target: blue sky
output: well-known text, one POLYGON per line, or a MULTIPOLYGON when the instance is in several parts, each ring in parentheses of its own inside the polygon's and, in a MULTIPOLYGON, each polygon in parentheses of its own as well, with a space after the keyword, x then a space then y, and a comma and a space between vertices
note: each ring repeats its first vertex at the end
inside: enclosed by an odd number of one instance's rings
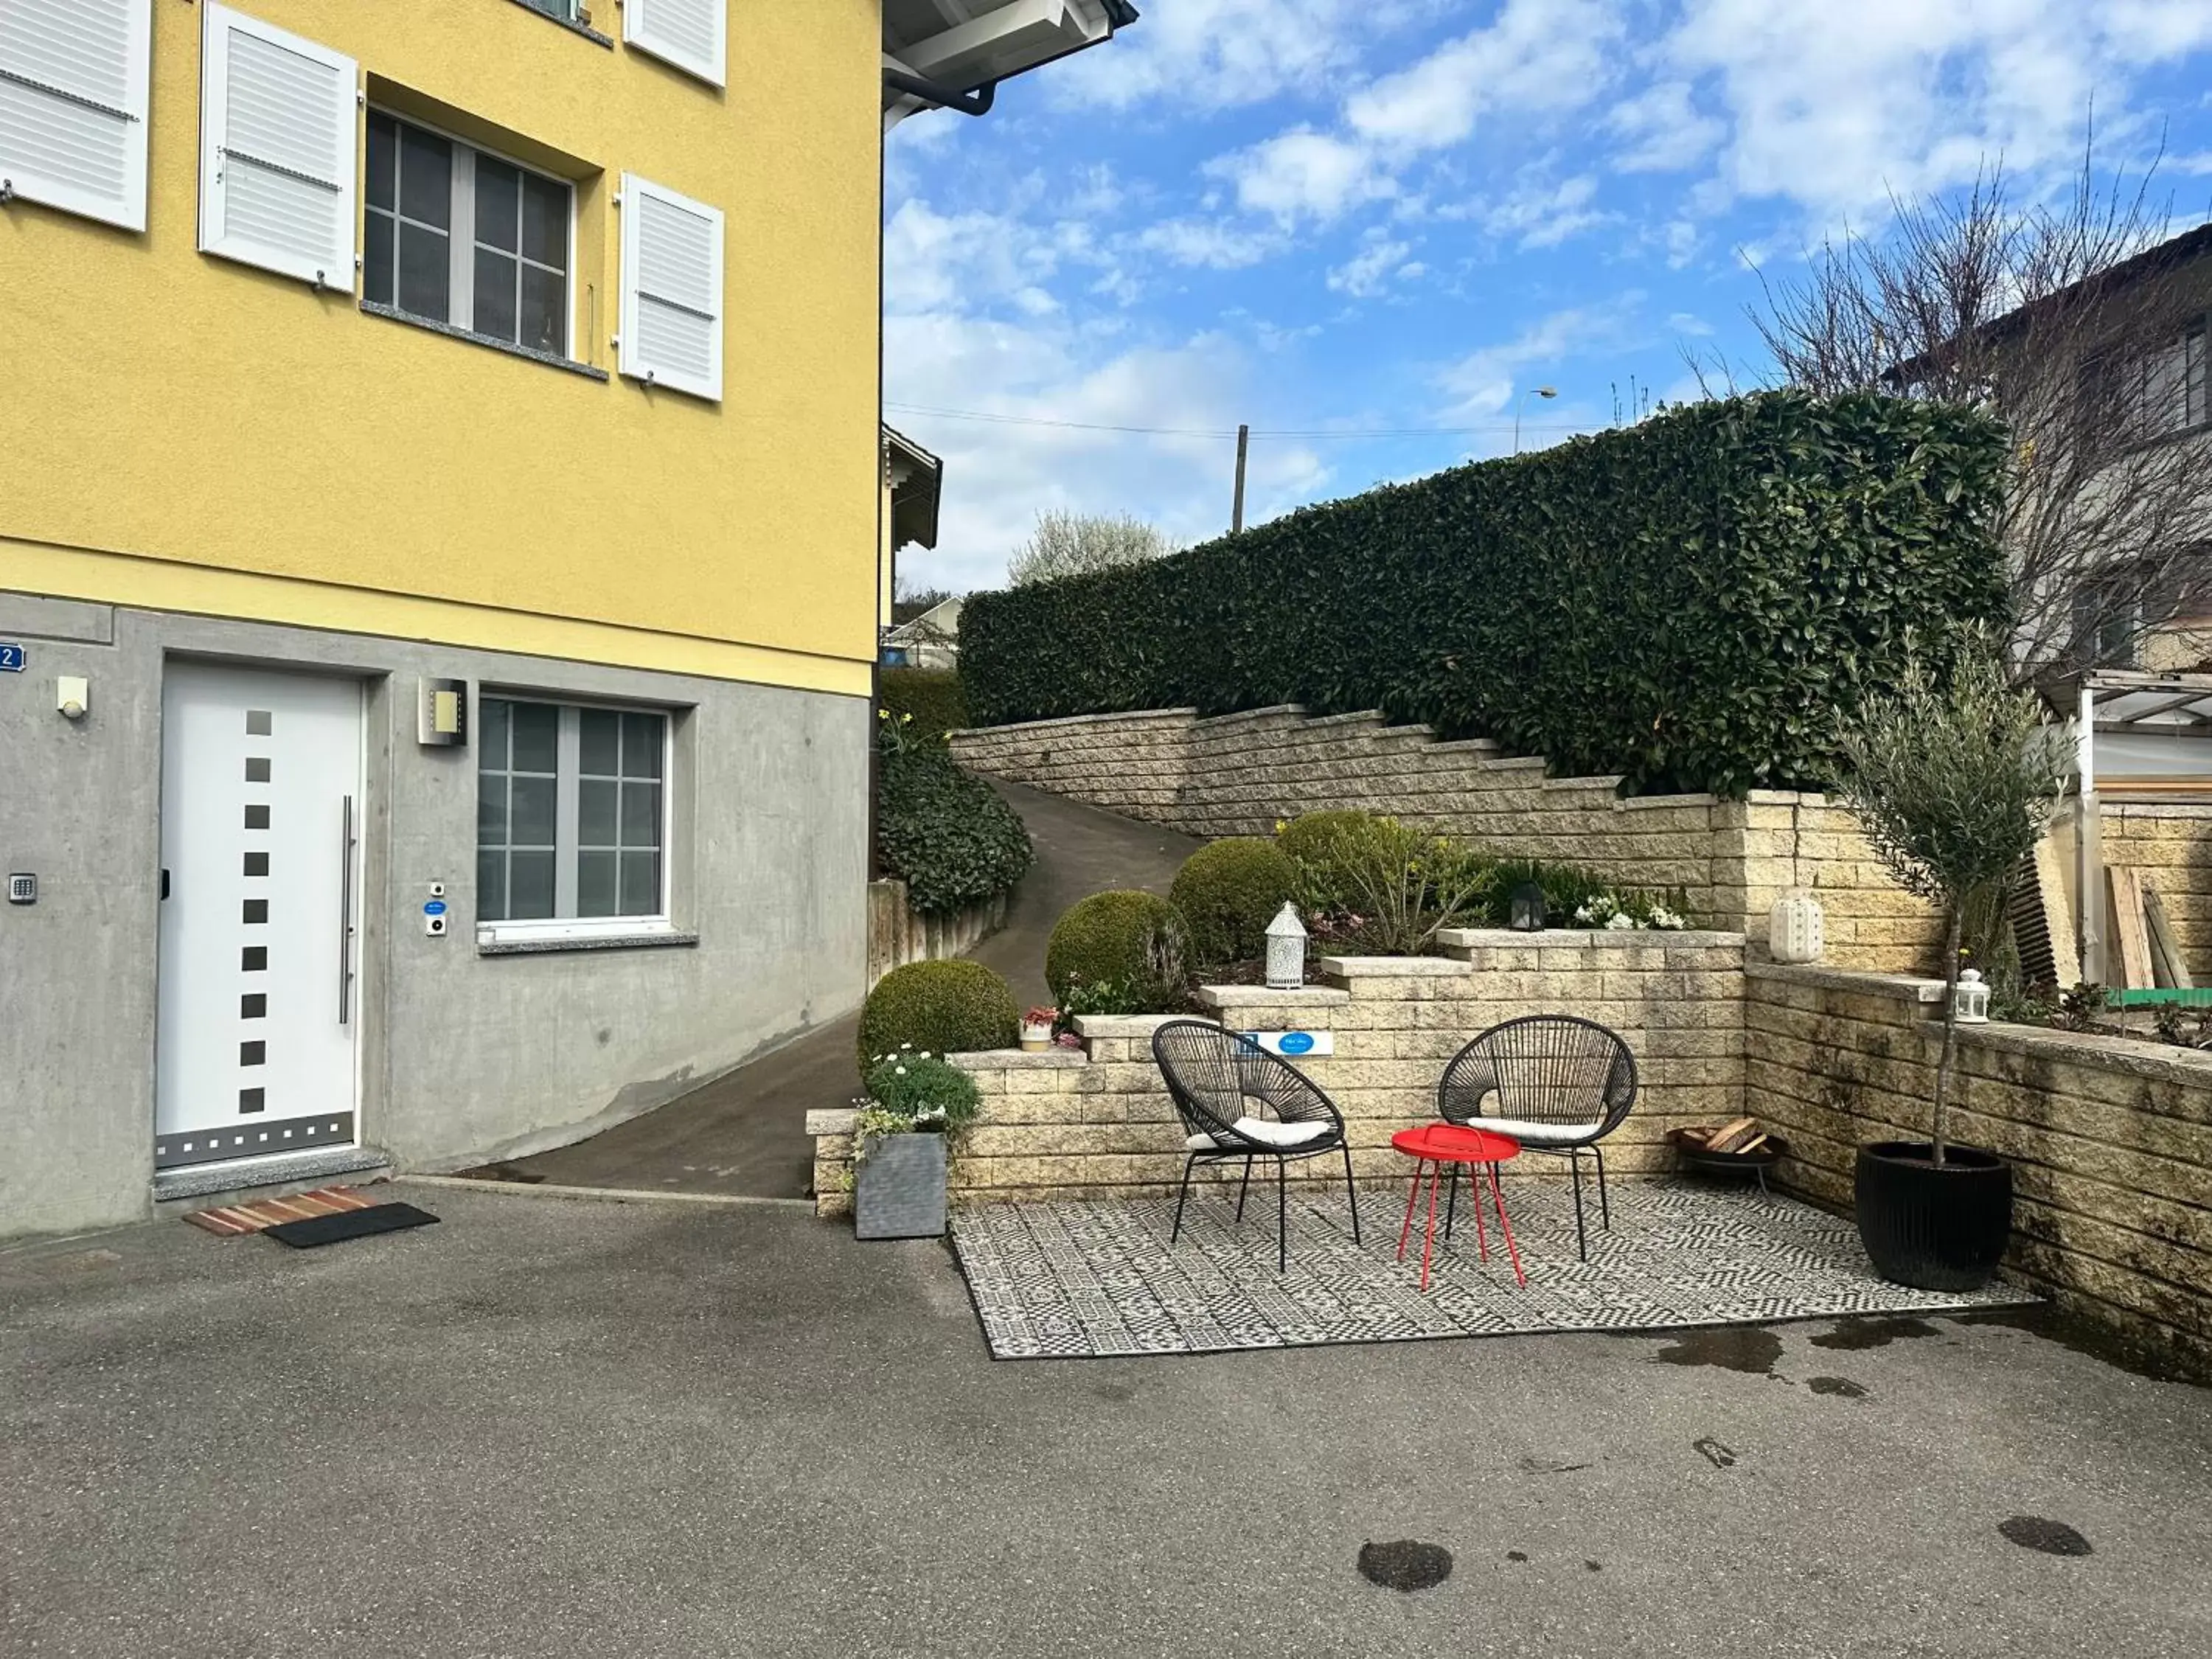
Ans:
POLYGON ((1247 520, 1511 448, 1516 407, 1525 449, 1695 393, 1684 349, 1765 372, 1744 309, 1759 293, 1749 261, 1785 276, 1811 244, 1848 224, 1878 234, 1888 196, 1954 188, 1996 156, 2032 188, 2057 187, 2078 159, 2093 105, 2100 165, 2139 166, 2160 145, 2178 229, 2204 219, 2212 191, 2212 0, 1140 0, 1144 19, 1110 43, 1007 85, 983 120, 937 112, 905 121, 887 140, 885 389, 889 418, 947 461, 940 547, 901 556, 913 577, 961 589, 1000 585, 1006 556, 1042 507, 1134 513, 1190 541, 1226 530, 1236 424, 1254 426, 1247 520))

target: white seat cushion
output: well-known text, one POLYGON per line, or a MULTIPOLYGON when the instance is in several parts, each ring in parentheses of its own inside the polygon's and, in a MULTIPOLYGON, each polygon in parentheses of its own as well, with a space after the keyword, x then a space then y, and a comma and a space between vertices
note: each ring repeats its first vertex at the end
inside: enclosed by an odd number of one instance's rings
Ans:
MULTIPOLYGON (((1231 1126, 1238 1135, 1261 1145, 1285 1149, 1298 1147, 1330 1133, 1334 1126, 1326 1121, 1289 1122, 1243 1116, 1231 1126)), ((1221 1143, 1212 1134, 1198 1133, 1187 1137, 1187 1151, 1197 1152, 1221 1149, 1221 1143)))
POLYGON ((1467 1127, 1508 1136, 1524 1144, 1534 1146, 1562 1145, 1587 1140, 1597 1134, 1603 1126, 1601 1122, 1574 1123, 1546 1122, 1502 1118, 1480 1117, 1468 1121, 1467 1127))

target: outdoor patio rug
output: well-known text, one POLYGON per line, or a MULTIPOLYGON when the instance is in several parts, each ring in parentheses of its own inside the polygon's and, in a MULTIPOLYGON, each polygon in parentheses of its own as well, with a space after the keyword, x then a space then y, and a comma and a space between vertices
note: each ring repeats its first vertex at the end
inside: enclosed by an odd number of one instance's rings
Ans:
POLYGON ((258 1232, 277 1225, 309 1218, 368 1208, 377 1201, 353 1188, 341 1186, 234 1206, 222 1206, 188 1213, 183 1219, 211 1232, 228 1237, 258 1232))
POLYGON ((1517 1288, 1491 1217, 1491 1259, 1480 1262, 1470 1201, 1463 1191, 1454 1242, 1447 1249, 1440 1228, 1428 1291, 1419 1288, 1423 1213, 1417 1214, 1406 1261, 1395 1260, 1405 1189, 1362 1193, 1363 1245, 1352 1244, 1344 1194, 1292 1199, 1288 1272, 1276 1273, 1275 1194, 1255 1191, 1241 1227, 1231 1200, 1194 1191, 1178 1244, 1169 1244, 1176 1203, 1170 1199, 986 1204, 956 1212, 952 1239, 994 1357, 1006 1359, 1175 1353, 1581 1330, 1632 1331, 1870 1314, 1936 1311, 2035 1301, 2008 1285, 1960 1295, 1906 1290, 1875 1275, 1850 1220, 1756 1189, 1676 1182, 1618 1182, 1612 1188, 1613 1231, 1600 1231, 1595 1192, 1589 1194, 1589 1261, 1577 1260, 1572 1200, 1564 1183, 1508 1182, 1505 1197, 1529 1283, 1517 1288))

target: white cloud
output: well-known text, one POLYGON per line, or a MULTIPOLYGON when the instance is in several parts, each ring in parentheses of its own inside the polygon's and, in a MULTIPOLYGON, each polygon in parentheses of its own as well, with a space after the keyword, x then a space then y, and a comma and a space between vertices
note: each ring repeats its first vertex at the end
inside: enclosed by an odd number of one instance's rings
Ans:
POLYGON ((1556 183, 1532 181, 1522 184, 1483 214, 1483 228, 1493 236, 1515 239, 1519 248, 1528 250, 1553 246, 1610 217, 1592 206, 1598 188, 1595 176, 1584 173, 1556 183))
POLYGON ((1725 125, 1695 108, 1691 84, 1682 80, 1667 80, 1656 83, 1617 105, 1607 120, 1607 128, 1627 142, 1628 148, 1614 158, 1614 166, 1625 172, 1679 171, 1695 166, 1711 155, 1726 136, 1725 125))
POLYGON ((1247 268, 1282 252, 1288 243, 1279 234, 1223 221, 1184 216, 1152 224, 1134 237, 1138 247, 1162 254, 1176 264, 1225 270, 1247 268))
POLYGON ((1510 113, 1536 119, 1579 108, 1595 97, 1608 81, 1611 50, 1624 27, 1617 11, 1594 0, 1509 0, 1492 23, 1439 46, 1407 68, 1369 82, 1345 99, 1334 131, 1303 124, 1209 164, 1209 173, 1234 180, 1241 206, 1290 222, 1304 217, 1328 221, 1358 205, 1401 194, 1401 176, 1422 157, 1462 145, 1486 116, 1510 113))
POLYGON ((1442 412, 1446 418, 1475 421, 1511 413, 1518 395, 1546 381, 1540 374, 1525 387, 1520 385, 1522 370, 1553 368, 1574 358, 1622 343, 1631 333, 1644 296, 1632 290, 1604 306, 1563 308, 1549 313, 1505 342, 1478 349, 1437 371, 1434 383, 1452 400, 1442 412))
POLYGON ((1705 198, 1708 211, 1741 198, 1785 198, 1823 224, 1881 212, 1892 192, 1907 195, 1960 185, 2000 155, 2013 172, 2031 176, 2075 157, 2093 95, 2109 132, 2133 75, 2148 64, 2212 43, 2212 4, 2204 0, 1996 0, 1936 4, 1924 0, 1865 0, 1844 8, 1824 0, 1686 0, 1681 21, 1661 49, 1674 74, 1699 82, 1700 100, 1726 118, 1727 136, 1717 153, 1717 190, 1705 198))
POLYGON ((1413 247, 1409 242, 1391 239, 1385 231, 1371 229, 1364 238, 1361 248, 1350 260, 1328 272, 1327 283, 1328 289, 1356 297, 1371 297, 1382 292, 1392 277, 1407 278, 1421 274, 1421 267, 1406 261, 1413 247))

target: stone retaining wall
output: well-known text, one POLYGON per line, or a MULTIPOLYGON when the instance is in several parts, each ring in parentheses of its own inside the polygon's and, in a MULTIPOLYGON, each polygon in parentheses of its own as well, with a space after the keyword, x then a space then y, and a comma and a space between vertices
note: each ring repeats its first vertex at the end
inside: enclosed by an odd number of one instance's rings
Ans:
POLYGON ((914 962, 960 956, 1003 926, 1009 896, 1003 895, 947 915, 926 915, 912 908, 905 881, 890 878, 872 881, 868 887, 867 984, 872 988, 895 968, 914 962))
POLYGON ((1548 778, 1541 757, 1510 757, 1490 740, 1437 741, 1427 726, 1387 726, 1375 712, 1311 718, 1292 706, 1202 719, 1190 708, 1076 717, 953 733, 954 755, 970 769, 1030 785, 1206 837, 1269 834, 1280 821, 1311 811, 1354 807, 1386 813, 1507 852, 1577 862, 1626 886, 1684 890, 1696 921, 1763 938, 1767 910, 1784 887, 1810 885, 1823 901, 1832 961, 1885 971, 1930 969, 1940 932, 1929 908, 1892 883, 1846 814, 1820 795, 1756 791, 1742 802, 1702 795, 1621 798, 1619 777, 1548 778))
MULTIPOLYGON (((1540 938, 1488 929, 1445 933, 1450 958, 1324 958, 1322 985, 1285 993, 1247 987, 1212 988, 1205 994, 1214 1016, 1237 1030, 1328 1030, 1336 1053, 1298 1062, 1346 1115, 1356 1176, 1364 1183, 1402 1181, 1407 1165, 1388 1145, 1392 1132, 1435 1117, 1435 1089, 1448 1060, 1471 1037, 1502 1020, 1528 1012, 1573 1012, 1609 1025, 1627 1039, 1641 1073, 1636 1114, 1607 1145, 1608 1170, 1629 1174, 1668 1167, 1667 1127, 1735 1115, 1741 1092, 1743 939, 1740 934, 1555 933, 1540 938)), ((1172 1191, 1183 1170, 1182 1133, 1149 1049, 1151 1034, 1165 1017, 1080 1017, 1085 1048, 1036 1054, 997 1052, 954 1057, 977 1080, 986 1107, 952 1171, 955 1194, 966 1199, 1172 1191)), ((817 1204, 827 1214, 849 1205, 849 1114, 815 1113, 817 1204)), ((1320 1158, 1291 1167, 1293 1180, 1341 1179, 1341 1162, 1320 1158)), ((1530 1157, 1535 1175, 1565 1179, 1563 1160, 1530 1157)))
MULTIPOLYGON (((2203 1372, 2212 1372, 2212 1054, 2136 1041, 1994 1024, 1961 1030, 1952 1137, 1997 1151, 2014 1163, 2016 1200, 2011 1267, 2067 1304, 2203 1372)), ((1786 1184, 1834 1205, 1849 1205, 1856 1146, 1883 1139, 1925 1139, 1941 1035, 1940 989, 1913 981, 1758 963, 1747 965, 1743 1106, 1790 1138, 1786 1184)))

